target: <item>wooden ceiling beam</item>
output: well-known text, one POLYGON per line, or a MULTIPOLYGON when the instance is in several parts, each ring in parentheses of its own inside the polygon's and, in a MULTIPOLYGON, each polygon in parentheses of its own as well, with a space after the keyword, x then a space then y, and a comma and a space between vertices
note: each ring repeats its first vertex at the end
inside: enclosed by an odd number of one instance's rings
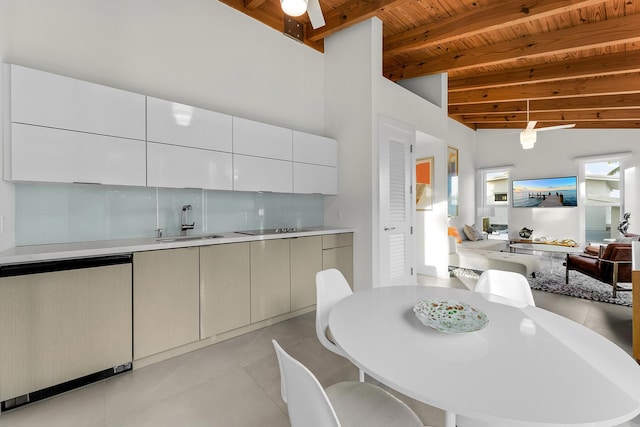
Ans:
MULTIPOLYGON (((640 120, 635 121, 615 121, 611 122, 607 121, 589 122, 577 122, 574 129, 635 129, 640 128, 640 120)), ((477 129, 517 129, 521 130, 525 127, 520 123, 508 123, 499 125, 488 123, 472 125, 468 126, 477 129)), ((539 123, 535 127, 543 127, 559 125, 567 123, 551 122, 539 123)), ((568 129, 570 132, 572 129, 568 129)))
POLYGON ((636 52, 624 52, 606 55, 602 55, 576 60, 571 60, 504 70, 488 73, 484 73, 471 77, 449 78, 448 88, 451 92, 492 87, 544 82, 576 78, 596 77, 595 76, 627 73, 640 71, 640 51, 636 52))
MULTIPOLYGON (((595 110, 602 109, 616 109, 635 108, 640 106, 640 93, 634 94, 625 94, 598 96, 579 97, 571 98, 559 98, 530 101, 530 111, 540 112, 545 111, 595 110)), ((505 102, 452 105, 449 107, 449 115, 455 116, 467 114, 508 114, 526 111, 526 101, 507 101, 505 102)))
POLYGON ((526 124, 530 120, 535 120, 541 122, 553 122, 569 123, 589 121, 640 121, 640 107, 635 109, 615 110, 596 110, 545 112, 531 112, 528 119, 526 112, 522 112, 505 115, 492 114, 484 115, 462 115, 461 117, 464 122, 471 123, 494 123, 517 122, 526 124))
POLYGON ((512 62, 526 58, 534 58, 608 46, 632 42, 640 40, 640 14, 636 14, 613 19, 581 25, 551 32, 534 34, 508 41, 432 57, 425 56, 421 58, 412 60, 404 65, 385 68, 384 75, 393 81, 449 71, 512 62))
POLYGON ((471 104, 487 102, 534 99, 543 99, 603 95, 609 95, 640 92, 640 73, 625 74, 588 78, 530 84, 482 89, 477 89, 464 92, 453 92, 448 94, 449 104, 471 104))
POLYGON ((244 6, 248 9, 252 10, 256 9, 262 5, 266 0, 244 0, 244 6))
POLYGON ((405 32, 385 37, 384 44, 384 55, 394 55, 410 50, 428 47, 491 31, 498 30, 515 25, 584 7, 602 3, 602 0, 510 0, 498 2, 492 6, 470 11, 436 23, 423 25, 405 32))
POLYGON ((341 30, 373 17, 380 13, 384 9, 400 5, 408 0, 349 0, 340 7, 333 10, 324 12, 325 26, 315 29, 310 26, 307 27, 305 38, 311 41, 318 41, 341 30))

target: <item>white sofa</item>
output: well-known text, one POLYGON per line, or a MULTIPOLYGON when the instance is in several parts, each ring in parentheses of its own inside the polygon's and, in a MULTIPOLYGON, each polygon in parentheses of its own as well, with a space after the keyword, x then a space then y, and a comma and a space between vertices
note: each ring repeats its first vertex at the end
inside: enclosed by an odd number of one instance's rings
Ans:
POLYGON ((530 275, 534 277, 539 265, 539 258, 534 255, 509 253, 506 240, 496 240, 486 239, 474 241, 464 240, 459 244, 454 236, 449 236, 449 266, 482 271, 493 269, 516 272, 524 275, 525 277, 530 275))

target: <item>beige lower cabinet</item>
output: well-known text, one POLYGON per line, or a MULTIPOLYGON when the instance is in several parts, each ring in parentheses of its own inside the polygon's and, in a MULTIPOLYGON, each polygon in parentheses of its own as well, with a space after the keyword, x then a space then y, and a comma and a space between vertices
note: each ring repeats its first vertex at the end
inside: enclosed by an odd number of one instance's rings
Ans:
POLYGON ((200 299, 201 321, 201 338, 206 338, 247 325, 251 322, 250 294, 251 290, 250 261, 250 242, 204 246, 200 248, 200 299))
POLYGON ((353 233, 341 233, 337 234, 323 235, 323 259, 322 268, 325 269, 335 268, 342 272, 349 284, 353 289, 353 233))
POLYGON ((290 256, 289 239, 274 239, 272 240, 262 240, 250 242, 251 261, 250 265, 251 277, 251 322, 253 323, 286 313, 291 310, 290 297, 290 256))
POLYGON ((139 252, 135 253, 133 259, 133 323, 134 361, 148 356, 199 340, 200 336, 199 271, 199 247, 139 252))
POLYGON ((0 278, 0 334, 2 342, 0 346, 0 400, 3 401, 130 362, 132 357, 131 338, 131 263, 124 264, 39 273, 0 278))
POLYGON ((291 311, 297 310, 316 304, 316 294, 315 277, 316 273, 322 270, 322 236, 312 236, 310 237, 302 237, 289 239, 290 245, 291 273, 291 311))

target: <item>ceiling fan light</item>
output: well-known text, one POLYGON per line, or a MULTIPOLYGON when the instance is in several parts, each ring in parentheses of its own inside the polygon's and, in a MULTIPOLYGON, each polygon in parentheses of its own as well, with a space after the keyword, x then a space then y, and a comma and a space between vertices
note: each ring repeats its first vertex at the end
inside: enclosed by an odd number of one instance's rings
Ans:
POLYGON ((536 140, 536 132, 534 131, 525 131, 527 130, 520 132, 520 141, 523 149, 531 149, 534 147, 536 140))
POLYGON ((281 7, 284 13, 290 16, 295 17, 299 16, 303 14, 307 11, 308 0, 281 0, 281 7))

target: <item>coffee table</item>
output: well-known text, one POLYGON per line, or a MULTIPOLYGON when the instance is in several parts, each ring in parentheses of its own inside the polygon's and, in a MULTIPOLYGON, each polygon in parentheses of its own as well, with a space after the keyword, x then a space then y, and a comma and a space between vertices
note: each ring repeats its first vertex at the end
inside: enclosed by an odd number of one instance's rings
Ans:
POLYGON ((576 254, 584 252, 584 248, 580 246, 571 246, 557 245, 542 243, 509 243, 510 252, 517 252, 517 250, 528 251, 537 251, 547 253, 549 260, 549 266, 552 271, 553 268, 553 258, 555 254, 576 254))
POLYGON ((512 252, 516 252, 516 250, 521 249, 519 250, 537 251, 555 253, 562 253, 566 254, 571 253, 582 253, 584 249, 580 246, 569 246, 557 245, 542 243, 512 243, 508 245, 512 252))

